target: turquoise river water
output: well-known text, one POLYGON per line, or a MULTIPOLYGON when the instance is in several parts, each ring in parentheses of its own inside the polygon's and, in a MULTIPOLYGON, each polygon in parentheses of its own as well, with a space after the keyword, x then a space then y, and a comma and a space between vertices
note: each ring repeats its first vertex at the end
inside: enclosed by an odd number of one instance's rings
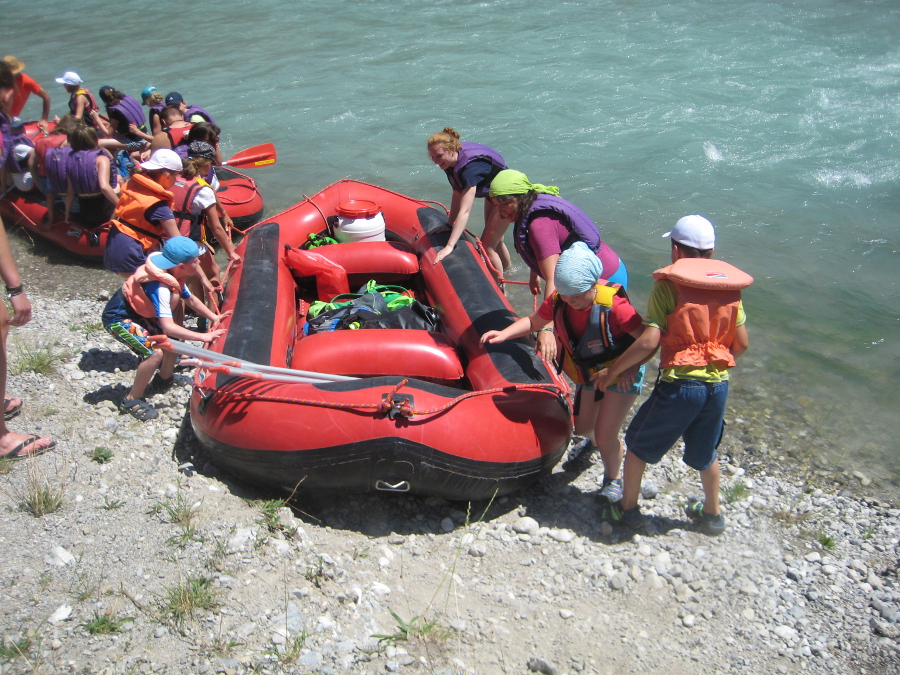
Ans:
MULTIPOLYGON (((554 185, 595 219, 603 235, 630 266, 632 300, 643 311, 651 283, 650 272, 668 262, 668 243, 659 237, 682 215, 701 212, 718 227, 718 255, 752 273, 757 283, 745 293, 752 348, 734 375, 733 413, 752 421, 754 450, 839 471, 861 471, 889 494, 900 494, 900 456, 895 430, 898 407, 900 155, 900 6, 895 0, 648 1, 422 0, 158 2, 28 2, 0 0, 3 52, 15 54, 52 95, 54 112, 65 112, 65 92, 52 78, 75 69, 94 92, 107 83, 135 96, 147 84, 178 92, 213 113, 224 130, 224 153, 271 140, 278 146, 278 165, 255 171, 271 214, 343 177, 358 178, 415 196, 449 202, 449 185, 426 155, 425 139, 448 124, 469 140, 490 144, 534 181, 554 185)), ((32 100, 25 113, 37 114, 40 104, 32 100)), ((526 298, 515 296, 522 310, 531 308, 526 298)))

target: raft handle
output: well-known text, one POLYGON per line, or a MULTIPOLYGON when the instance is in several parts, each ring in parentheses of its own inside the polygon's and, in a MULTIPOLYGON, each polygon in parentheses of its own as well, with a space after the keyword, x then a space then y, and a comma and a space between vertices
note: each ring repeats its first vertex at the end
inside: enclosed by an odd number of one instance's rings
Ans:
POLYGON ((411 488, 409 481, 403 480, 395 484, 391 484, 383 480, 379 479, 375 482, 375 487, 377 490, 394 492, 408 492, 411 488))

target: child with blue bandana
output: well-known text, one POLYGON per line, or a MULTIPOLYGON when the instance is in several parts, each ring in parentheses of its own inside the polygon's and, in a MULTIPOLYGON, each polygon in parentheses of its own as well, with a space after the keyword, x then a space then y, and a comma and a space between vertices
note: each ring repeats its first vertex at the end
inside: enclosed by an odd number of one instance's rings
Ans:
POLYGON ((520 319, 502 331, 488 331, 481 338, 482 344, 497 344, 509 339, 519 338, 535 331, 554 331, 561 348, 555 351, 562 356, 562 367, 577 386, 575 413, 576 427, 587 428, 593 421, 594 440, 604 463, 604 476, 599 497, 607 503, 618 502, 622 496, 621 470, 624 450, 618 432, 642 388, 644 368, 641 364, 630 368, 604 388, 594 389, 592 378, 600 370, 615 361, 642 333, 644 328, 641 316, 630 303, 622 287, 601 278, 602 266, 595 253, 583 242, 577 242, 561 253, 554 272, 556 291, 530 316, 520 319))

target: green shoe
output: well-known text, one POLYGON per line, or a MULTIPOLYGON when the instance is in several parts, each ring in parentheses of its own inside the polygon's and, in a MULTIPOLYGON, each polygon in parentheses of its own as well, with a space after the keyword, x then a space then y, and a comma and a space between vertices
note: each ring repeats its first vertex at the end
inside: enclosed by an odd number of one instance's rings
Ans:
POLYGON ((619 502, 601 504, 600 513, 600 519, 611 524, 619 524, 624 525, 632 529, 639 529, 645 522, 646 518, 641 512, 639 506, 626 510, 621 508, 619 502))
POLYGON ((726 528, 724 516, 720 513, 716 515, 704 512, 704 502, 695 502, 685 507, 685 512, 687 516, 699 524, 702 530, 708 534, 713 536, 722 534, 726 528))

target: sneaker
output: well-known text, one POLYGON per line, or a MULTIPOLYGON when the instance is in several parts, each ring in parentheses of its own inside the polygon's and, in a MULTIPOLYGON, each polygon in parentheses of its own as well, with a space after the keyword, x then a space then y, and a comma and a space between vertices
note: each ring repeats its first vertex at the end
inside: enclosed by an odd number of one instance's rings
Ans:
POLYGON ((632 529, 639 529, 645 522, 646 518, 641 512, 639 506, 626 510, 617 502, 601 504, 600 513, 600 519, 611 524, 619 524, 624 525, 632 529))
POLYGON ((724 516, 720 513, 715 515, 707 513, 703 510, 704 506, 704 502, 699 501, 685 506, 685 512, 688 517, 697 522, 706 533, 710 535, 718 535, 724 532, 726 528, 724 516))
POLYGON ((568 449, 566 462, 572 462, 580 459, 587 460, 593 452, 597 450, 597 446, 592 443, 589 438, 576 436, 572 440, 568 449))
POLYGON ((599 498, 607 503, 619 502, 622 498, 623 494, 623 479, 619 478, 615 479, 608 479, 604 477, 599 496, 599 498))

